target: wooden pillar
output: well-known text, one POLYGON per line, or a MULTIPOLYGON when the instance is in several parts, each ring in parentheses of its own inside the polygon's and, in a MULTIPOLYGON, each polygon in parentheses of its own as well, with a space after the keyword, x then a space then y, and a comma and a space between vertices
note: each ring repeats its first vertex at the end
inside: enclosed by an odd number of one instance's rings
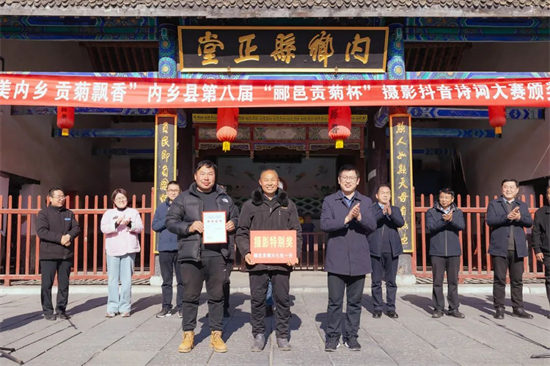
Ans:
MULTIPOLYGON (((153 210, 167 198, 167 186, 170 181, 177 179, 177 110, 159 110, 155 119, 155 178, 154 185, 155 199, 153 203, 153 210)), ((159 78, 177 78, 177 52, 178 48, 177 35, 177 26, 170 23, 164 23, 159 25, 159 78)), ((155 259, 155 276, 159 277, 158 255, 155 259)), ((152 241, 155 245, 155 252, 157 247, 158 235, 154 235, 152 241)))
MULTIPOLYGON (((411 132, 411 117, 407 112, 407 105, 389 107, 390 121, 390 154, 392 198, 392 204, 399 208, 405 220, 405 225, 399 230, 405 254, 400 256, 398 272, 401 277, 400 283, 408 284, 415 284, 415 278, 412 274, 412 267, 413 263, 411 255, 414 249, 415 236, 413 203, 414 205, 413 184, 411 132)), ((403 24, 390 24, 389 51, 387 69, 389 80, 406 80, 403 34, 403 24)))

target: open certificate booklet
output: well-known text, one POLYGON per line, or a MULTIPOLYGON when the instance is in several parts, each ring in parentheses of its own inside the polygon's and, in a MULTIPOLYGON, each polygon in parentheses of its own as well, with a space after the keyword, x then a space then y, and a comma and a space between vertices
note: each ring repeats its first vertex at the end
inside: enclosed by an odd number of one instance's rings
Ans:
POLYGON ((227 243, 226 218, 226 211, 214 211, 208 212, 203 212, 203 224, 204 228, 203 235, 203 244, 218 244, 227 243))

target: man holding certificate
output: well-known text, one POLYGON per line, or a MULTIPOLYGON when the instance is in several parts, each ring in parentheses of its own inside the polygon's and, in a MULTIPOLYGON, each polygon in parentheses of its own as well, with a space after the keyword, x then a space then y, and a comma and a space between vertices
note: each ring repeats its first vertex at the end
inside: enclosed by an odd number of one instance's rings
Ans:
POLYGON ((237 223, 239 212, 232 200, 223 189, 216 184, 217 167, 213 162, 207 160, 199 162, 194 175, 195 182, 174 200, 166 216, 166 226, 169 231, 178 235, 178 260, 181 264, 181 271, 184 285, 182 313, 183 340, 178 349, 179 353, 189 353, 194 346, 194 330, 196 326, 198 306, 203 283, 205 280, 208 297, 209 320, 211 335, 210 346, 217 352, 227 352, 227 348, 222 338, 224 297, 223 292, 223 286, 226 279, 226 262, 232 257, 233 245, 233 238, 237 223))
POLYGON ((259 183, 261 187, 254 191, 251 198, 243 204, 236 236, 237 245, 246 263, 246 269, 249 273, 251 300, 251 322, 254 341, 251 350, 255 352, 261 352, 265 346, 266 340, 265 334, 266 296, 269 280, 272 282, 275 302, 276 332, 277 345, 280 350, 289 351, 291 347, 288 340, 289 336, 290 303, 289 288, 289 280, 293 265, 298 264, 298 256, 301 252, 302 241, 301 228, 295 204, 290 200, 286 192, 278 187, 279 179, 276 171, 269 169, 262 171, 259 183))

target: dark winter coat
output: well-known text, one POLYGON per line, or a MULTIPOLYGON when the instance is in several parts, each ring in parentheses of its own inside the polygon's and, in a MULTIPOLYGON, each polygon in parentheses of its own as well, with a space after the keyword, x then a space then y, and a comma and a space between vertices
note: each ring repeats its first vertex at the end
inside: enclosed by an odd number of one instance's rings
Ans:
POLYGON ((532 246, 535 253, 543 253, 545 257, 550 255, 550 206, 543 206, 536 211, 532 234, 532 246))
MULTIPOLYGON (((272 198, 277 202, 269 202, 269 200, 263 193, 262 189, 258 188, 252 193, 252 197, 243 204, 239 218, 239 224, 236 236, 237 246, 243 258, 250 252, 250 230, 296 230, 297 236, 296 240, 297 248, 296 255, 298 259, 302 249, 302 240, 301 227, 296 206, 289 198, 286 192, 279 188, 276 197, 272 198)), ((290 272, 293 268, 285 264, 258 264, 251 266, 246 264, 246 271, 275 270, 290 272)))
POLYGON ((336 193, 328 196, 323 201, 321 218, 320 223, 322 230, 328 233, 328 239, 326 252, 325 269, 327 272, 344 275, 355 276, 364 275, 372 272, 369 245, 367 235, 375 231, 377 226, 374 216, 371 210, 372 200, 356 191, 354 199, 351 209, 347 207, 342 191, 336 193), (361 221, 354 219, 347 224, 344 223, 345 218, 356 203, 360 203, 361 221))
POLYGON ((176 234, 170 232, 167 228, 165 223, 166 221, 166 215, 171 205, 171 201, 167 198, 166 201, 157 207, 153 218, 152 225, 153 230, 158 233, 157 248, 158 251, 178 251, 178 238, 176 234))
MULTIPOLYGON (((196 183, 192 183, 189 189, 180 194, 173 202, 167 213, 165 224, 169 231, 178 236, 178 260, 200 262, 202 258, 201 253, 204 248, 202 241, 202 235, 197 232, 189 233, 189 227, 196 221, 202 221, 203 203, 197 192, 197 187, 196 183)), ((219 211, 225 211, 226 215, 227 221, 232 221, 237 228, 239 211, 227 193, 220 187, 216 184, 215 189, 216 198, 215 200, 219 211)), ((234 235, 228 234, 228 242, 222 245, 221 253, 224 258, 231 259, 234 254, 234 235)))
POLYGON ((512 231, 514 237, 516 253, 519 258, 527 257, 528 253, 525 233, 524 228, 532 227, 533 223, 532 218, 525 203, 517 199, 513 201, 512 210, 518 205, 521 217, 518 221, 512 221, 507 218, 508 214, 505 205, 506 205, 503 196, 490 202, 487 211, 487 223, 491 228, 489 254, 494 256, 507 257, 508 253, 508 242, 512 231))
POLYGON ((372 233, 367 236, 371 255, 378 257, 381 257, 382 245, 382 237, 387 233, 390 244, 393 257, 403 254, 403 248, 400 236, 397 229, 404 225, 404 220, 398 207, 391 206, 391 214, 389 217, 384 215, 383 211, 377 201, 371 206, 371 210, 377 223, 377 229, 372 233))
POLYGON ((74 257, 74 251, 73 240, 80 234, 81 230, 79 224, 76 220, 73 212, 63 207, 55 207, 50 205, 39 212, 37 218, 37 234, 40 239, 40 251, 39 249, 40 260, 48 260, 69 259, 74 257), (62 236, 67 234, 71 235, 71 242, 69 246, 60 245, 62 236))
POLYGON ((456 256, 460 256, 462 251, 462 246, 459 239, 459 232, 465 228, 465 223, 463 213, 460 209, 458 209, 455 203, 451 204, 450 208, 453 214, 450 222, 443 220, 444 211, 439 203, 437 201, 432 208, 426 212, 427 227, 430 234, 430 247, 429 252, 430 256, 447 257, 456 256))

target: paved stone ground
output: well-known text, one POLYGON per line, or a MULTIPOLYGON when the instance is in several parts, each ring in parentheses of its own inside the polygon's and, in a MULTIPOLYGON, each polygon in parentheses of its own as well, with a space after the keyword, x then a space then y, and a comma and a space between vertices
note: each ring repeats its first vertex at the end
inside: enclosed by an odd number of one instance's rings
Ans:
MULTIPOLYGON (((462 320, 449 317, 431 319, 431 300, 429 294, 399 293, 397 308, 400 317, 396 321, 384 316, 380 319, 372 319, 372 299, 368 294, 363 297, 363 310, 359 340, 363 347, 362 352, 351 352, 343 346, 333 353, 324 353, 327 293, 302 292, 292 294, 291 343, 294 349, 289 352, 279 351, 274 344, 273 319, 268 317, 269 342, 262 353, 249 352, 252 337, 249 323, 250 303, 248 294, 238 293, 231 295, 231 318, 225 319, 223 336, 229 348, 227 354, 216 354, 209 347, 209 335, 206 298, 202 296, 196 333, 196 348, 189 354, 179 354, 176 349, 181 340, 181 320, 177 316, 161 319, 154 318, 161 299, 158 293, 138 293, 133 296, 133 315, 129 318, 105 319, 106 294, 76 294, 70 296, 69 313, 73 317, 69 320, 45 321, 41 316, 39 295, 5 295, 0 297, 0 345, 17 348, 13 355, 32 365, 240 365, 484 365, 548 365, 548 359, 530 359, 531 354, 550 354, 550 320, 546 318, 548 304, 545 294, 525 294, 525 308, 536 316, 533 320, 524 320, 512 317, 508 307, 504 321, 496 321, 492 316, 491 298, 489 294, 462 294, 460 298, 466 319, 462 320)), ((5 358, 0 358, 0 365, 16 365, 5 358)))

